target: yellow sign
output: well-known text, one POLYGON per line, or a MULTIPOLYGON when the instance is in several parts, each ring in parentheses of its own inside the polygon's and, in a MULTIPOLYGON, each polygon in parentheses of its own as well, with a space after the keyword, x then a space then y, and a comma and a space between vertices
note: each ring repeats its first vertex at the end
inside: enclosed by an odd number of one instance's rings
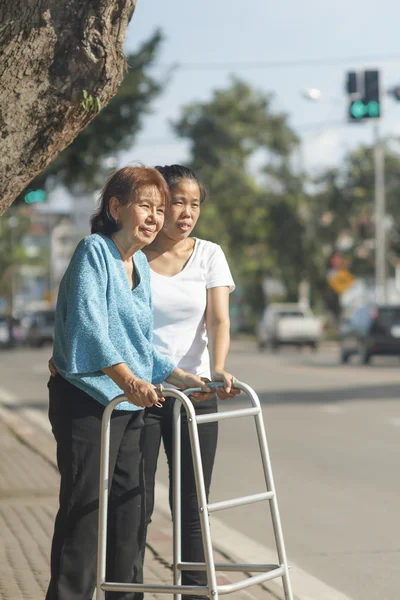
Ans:
POLYGON ((339 295, 343 293, 353 285, 355 278, 347 269, 339 269, 332 274, 328 279, 328 282, 331 288, 339 295))

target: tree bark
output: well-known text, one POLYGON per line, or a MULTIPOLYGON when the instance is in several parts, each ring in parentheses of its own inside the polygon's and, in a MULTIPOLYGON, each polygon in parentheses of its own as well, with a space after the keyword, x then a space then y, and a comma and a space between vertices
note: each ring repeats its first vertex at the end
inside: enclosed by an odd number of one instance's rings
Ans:
POLYGON ((136 0, 1 0, 0 7, 0 215, 4 213, 18 195, 77 135, 95 116, 100 103, 104 107, 115 94, 125 71, 123 48, 127 27, 135 7, 136 0), (86 105, 81 105, 85 94, 88 98, 86 105))

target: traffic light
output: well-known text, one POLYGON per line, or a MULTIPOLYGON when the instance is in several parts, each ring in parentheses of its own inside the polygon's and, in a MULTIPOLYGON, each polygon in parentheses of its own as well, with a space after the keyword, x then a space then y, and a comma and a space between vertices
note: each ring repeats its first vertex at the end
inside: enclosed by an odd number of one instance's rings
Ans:
POLYGON ((381 103, 380 92, 379 71, 375 70, 369 70, 362 72, 349 72, 347 75, 347 91, 350 99, 348 113, 350 120, 355 121, 359 121, 367 119, 378 119, 381 115, 381 103))
POLYGON ((47 197, 46 191, 42 189, 39 189, 35 190, 31 190, 25 194, 24 199, 25 203, 29 204, 45 202, 47 197))

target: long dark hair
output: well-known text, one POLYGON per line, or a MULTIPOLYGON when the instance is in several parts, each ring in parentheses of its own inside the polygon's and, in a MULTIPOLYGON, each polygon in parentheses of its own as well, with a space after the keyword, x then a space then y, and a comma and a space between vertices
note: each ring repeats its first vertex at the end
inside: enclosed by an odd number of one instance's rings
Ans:
POLYGON ((100 195, 100 203, 96 212, 92 215, 90 220, 91 226, 91 233, 102 233, 109 236, 118 231, 121 227, 113 217, 110 211, 110 204, 111 198, 116 197, 124 205, 128 205, 135 201, 136 195, 141 188, 149 186, 157 188, 161 195, 165 203, 165 208, 169 208, 170 198, 170 194, 168 185, 165 179, 155 168, 141 167, 124 167, 112 173, 106 182, 100 195))
POLYGON ((194 181, 198 184, 200 193, 200 203, 203 203, 206 198, 207 194, 207 190, 204 184, 192 169, 186 166, 176 164, 172 164, 174 165, 156 166, 155 168, 158 172, 162 174, 167 183, 170 190, 172 190, 175 185, 183 179, 189 179, 194 181))

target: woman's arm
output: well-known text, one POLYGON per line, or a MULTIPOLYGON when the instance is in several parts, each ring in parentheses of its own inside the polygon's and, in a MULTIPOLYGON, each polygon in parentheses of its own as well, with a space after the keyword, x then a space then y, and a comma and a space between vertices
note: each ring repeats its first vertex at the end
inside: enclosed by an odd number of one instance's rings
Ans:
POLYGON ((182 390, 195 387, 202 389, 202 393, 198 393, 199 397, 201 397, 203 393, 208 394, 212 393, 207 384, 201 377, 194 375, 188 373, 179 368, 175 368, 170 375, 166 378, 166 382, 182 390))
MULTIPOLYGON (((121 389, 131 403, 140 407, 150 407, 160 401, 164 401, 163 397, 158 396, 154 386, 149 384, 145 381, 137 378, 125 363, 119 363, 119 364, 104 368, 103 372, 109 376, 121 389)), ((51 357, 48 363, 48 367, 52 377, 55 377, 58 373, 57 369, 51 357)))
POLYGON ((215 381, 224 381, 225 387, 219 390, 218 396, 223 399, 237 395, 238 391, 233 391, 232 384, 232 375, 225 371, 225 362, 229 351, 230 343, 229 293, 229 287, 226 286, 222 287, 215 287, 207 289, 206 325, 208 340, 208 345, 210 356, 210 363, 212 378, 215 381))
POLYGON ((121 389, 127 398, 131 403, 143 408, 152 406, 164 398, 159 397, 153 385, 135 376, 126 363, 121 363, 102 369, 102 371, 110 377, 121 389))
MULTIPOLYGON (((136 377, 125 363, 122 363, 103 369, 103 372, 109 376, 121 389, 125 394, 130 402, 138 406, 144 407, 146 406, 150 407, 160 401, 164 402, 164 398, 159 396, 153 385, 146 382, 136 377)), ((199 387, 203 389, 203 393, 199 393, 195 395, 195 400, 207 399, 210 395, 204 396, 211 393, 206 383, 200 377, 186 373, 183 369, 175 368, 172 372, 166 379, 167 382, 181 389, 187 389, 191 387, 199 387)), ((48 363, 49 371, 54 378, 58 372, 51 357, 48 363)))

